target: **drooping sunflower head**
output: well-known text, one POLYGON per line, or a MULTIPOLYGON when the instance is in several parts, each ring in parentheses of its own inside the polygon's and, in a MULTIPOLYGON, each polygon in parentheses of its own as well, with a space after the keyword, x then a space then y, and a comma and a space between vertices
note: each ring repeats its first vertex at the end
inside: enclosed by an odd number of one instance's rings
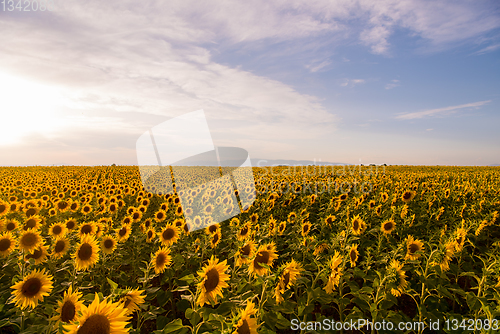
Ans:
POLYGON ((52 276, 47 274, 44 269, 40 271, 35 270, 29 274, 21 281, 12 286, 15 304, 22 309, 29 307, 33 309, 37 306, 39 301, 43 301, 43 297, 48 296, 52 290, 53 286, 52 276))
POLYGON ((73 255, 76 270, 87 270, 92 267, 98 262, 99 258, 99 249, 98 244, 94 237, 89 235, 85 235, 81 240, 79 244, 76 249, 76 251, 73 255))
POLYGON ((267 273, 269 269, 261 265, 263 264, 271 268, 274 260, 278 258, 278 256, 273 248, 269 249, 268 244, 259 246, 255 256, 251 262, 249 268, 249 273, 257 276, 262 276, 267 273))
POLYGON ((256 319, 251 316, 256 314, 257 310, 254 303, 247 301, 247 304, 244 310, 241 311, 233 322, 235 325, 235 331, 231 334, 257 334, 258 325, 256 319))
POLYGON ((124 334, 128 332, 128 328, 126 328, 130 317, 126 315, 127 311, 119 302, 114 303, 106 300, 100 301, 96 292, 94 300, 88 307, 81 305, 81 315, 75 322, 64 325, 64 329, 70 333, 68 334, 92 334, 96 333, 117 334, 124 334))
POLYGON ((220 262, 216 257, 212 256, 207 265, 204 266, 202 270, 197 273, 201 279, 198 285, 198 288, 200 292, 197 301, 198 305, 202 306, 206 303, 218 304, 217 303, 218 296, 223 297, 222 289, 230 286, 226 283, 231 276, 225 273, 230 266, 226 264, 227 260, 220 262))
POLYGON ((152 259, 152 263, 154 266, 156 275, 157 274, 162 273, 171 262, 170 250, 171 249, 163 247, 165 248, 161 248, 153 255, 152 259))
POLYGON ((340 283, 340 279, 342 275, 343 268, 342 266, 343 260, 340 254, 336 249, 330 261, 330 266, 331 272, 329 276, 327 284, 324 289, 325 289, 326 293, 327 293, 331 294, 339 284, 340 283))
POLYGON ((13 237, 11 233, 12 232, 7 232, 3 234, 0 234, 0 257, 7 257, 16 247, 16 241, 13 237))
POLYGON ((381 223, 381 230, 385 235, 389 235, 390 234, 394 231, 396 226, 396 222, 393 220, 387 220, 381 223))
POLYGON ((134 289, 129 289, 129 290, 120 300, 123 306, 126 310, 126 314, 129 315, 140 309, 140 305, 144 304, 145 295, 142 294, 146 291, 142 290, 138 290, 140 289, 138 288, 134 289))
POLYGON ((424 245, 422 241, 414 238, 411 234, 407 237, 406 246, 406 253, 405 260, 407 259, 414 260, 418 259, 421 255, 421 253, 424 249, 424 245))
POLYGON ((222 231, 218 230, 216 232, 211 235, 210 242, 211 248, 216 248, 219 243, 220 243, 221 239, 221 232, 222 231))
POLYGON ((434 255, 431 264, 435 266, 439 266, 442 272, 445 272, 449 270, 449 264, 455 252, 456 247, 456 241, 452 240, 440 244, 438 250, 434 255))
POLYGON ((293 258, 291 261, 285 264, 284 269, 280 277, 279 284, 281 285, 282 289, 287 289, 293 286, 296 282, 299 277, 300 277, 302 269, 302 265, 294 260, 293 258))
POLYGON ((387 274, 386 281, 386 286, 390 289, 390 293, 396 297, 400 297, 406 288, 408 284, 405 273, 402 269, 404 265, 394 259, 393 259, 389 265, 387 269, 386 276, 387 274))
POLYGON ((167 224, 162 231, 160 235, 160 240, 162 244, 163 245, 168 247, 169 246, 175 243, 179 238, 180 233, 178 228, 175 226, 171 224, 167 224))
POLYGON ((467 234, 467 230, 466 229, 461 227, 456 230, 454 234, 454 240, 456 243, 456 248, 455 250, 456 252, 460 252, 463 248, 466 238, 467 234))

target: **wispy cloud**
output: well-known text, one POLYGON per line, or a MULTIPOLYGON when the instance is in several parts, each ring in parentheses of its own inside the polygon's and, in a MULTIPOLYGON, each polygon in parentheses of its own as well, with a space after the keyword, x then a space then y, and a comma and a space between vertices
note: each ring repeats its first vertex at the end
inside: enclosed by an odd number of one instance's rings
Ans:
POLYGON ((471 103, 454 106, 452 106, 441 108, 427 110, 416 112, 408 113, 404 113, 397 116, 396 115, 396 119, 405 119, 403 120, 418 119, 428 117, 436 116, 453 113, 460 109, 469 108, 477 108, 491 102, 491 100, 486 101, 482 101, 471 103))
POLYGON ((353 87, 360 84, 364 84, 366 82, 365 79, 346 79, 348 78, 344 79, 340 85, 340 86, 345 87, 353 87))
POLYGON ((396 87, 400 86, 399 82, 400 81, 395 79, 391 81, 392 82, 385 85, 385 89, 392 89, 396 87))

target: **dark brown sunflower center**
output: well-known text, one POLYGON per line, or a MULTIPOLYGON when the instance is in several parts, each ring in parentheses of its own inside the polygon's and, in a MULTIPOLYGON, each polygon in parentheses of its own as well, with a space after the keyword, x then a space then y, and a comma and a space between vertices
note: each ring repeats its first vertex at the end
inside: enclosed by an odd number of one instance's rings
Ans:
POLYGON ((77 207, 77 203, 72 203, 74 204, 71 204, 70 208, 73 210, 75 210, 77 207))
POLYGON ((413 254, 418 251, 419 251, 419 246, 417 244, 413 243, 409 246, 409 251, 412 255, 413 254))
POLYGON ((214 225, 210 225, 209 228, 209 232, 211 233, 215 233, 217 229, 218 228, 214 225))
POLYGON ((219 282, 219 273, 216 268, 213 268, 207 272, 206 276, 206 280, 204 284, 207 293, 208 293, 212 291, 218 286, 219 282))
POLYGON ((36 214, 36 209, 32 208, 28 209, 26 212, 26 216, 29 217, 30 217, 36 214))
POLYGON ((57 203, 58 208, 61 210, 66 209, 68 207, 68 203, 65 201, 61 201, 57 203))
POLYGON ((354 249, 350 251, 350 258, 352 262, 356 261, 356 259, 357 255, 355 250, 354 249))
POLYGON ((35 219, 31 219, 27 220, 24 228, 25 230, 36 227, 36 223, 37 223, 35 219))
POLYGON ((78 252, 78 258, 83 261, 89 260, 91 257, 93 253, 93 250, 91 245, 87 243, 83 243, 85 244, 82 244, 78 252))
POLYGON ((385 231, 389 231, 392 230, 393 226, 393 223, 392 222, 388 222, 384 224, 384 229, 385 231))
POLYGON ((3 252, 10 248, 11 244, 11 240, 7 238, 5 238, 0 240, 0 251, 3 252))
POLYGON ((269 252, 267 251, 262 251, 258 253, 254 260, 254 267, 257 269, 259 269, 264 268, 259 264, 262 263, 268 265, 269 259, 269 252))
POLYGON ((245 245, 245 246, 241 248, 241 254, 245 256, 249 256, 250 252, 251 249, 250 244, 249 244, 245 245))
POLYGON ((15 229, 15 224, 11 222, 10 222, 6 225, 6 229, 9 231, 11 231, 15 229))
POLYGON ((133 219, 138 219, 139 217, 139 213, 138 212, 134 212, 133 217, 133 219))
POLYGON ((328 217, 326 222, 329 224, 333 223, 332 222, 332 218, 330 217, 328 217))
POLYGON ((61 226, 57 225, 55 226, 54 226, 52 230, 53 234, 58 235, 62 232, 62 230, 61 226))
POLYGON ((162 213, 158 213, 156 216, 157 219, 159 220, 163 219, 163 215, 164 216, 162 213))
POLYGON ((84 224, 86 225, 82 226, 81 231, 82 234, 90 234, 92 231, 92 226, 88 224, 84 224))
POLYGON ((73 229, 75 226, 75 222, 71 220, 70 222, 69 220, 66 224, 66 227, 69 229, 73 229))
POLYGON ((33 259, 37 260, 42 257, 43 253, 40 249, 36 249, 33 253, 34 254, 28 254, 27 256, 28 260, 29 258, 33 258, 33 259))
POLYGON ((110 323, 109 319, 105 316, 100 314, 94 314, 89 317, 80 327, 77 332, 77 334, 110 334, 110 323))
POLYGON ((23 296, 28 297, 32 297, 38 294, 42 286, 42 284, 39 278, 34 277, 29 279, 23 284, 22 288, 22 292, 23 296))
POLYGON ((83 209, 84 212, 89 212, 90 211, 90 207, 89 206, 85 206, 83 209))
POLYGON ((409 192, 405 192, 403 196, 404 199, 407 200, 411 198, 411 193, 409 192))
POLYGON ((148 239, 152 238, 153 234, 153 233, 150 229, 147 233, 147 237, 148 239))
POLYGON ((218 234, 214 234, 213 237, 213 242, 214 244, 218 242, 219 241, 219 237, 218 234))
POLYGON ((112 248, 114 244, 113 240, 109 239, 106 239, 104 242, 104 246, 106 249, 110 249, 112 248))
POLYGON ((244 319, 241 325, 238 327, 237 332, 239 334, 251 334, 250 328, 246 319, 244 319))
POLYGON ((127 231, 127 228, 126 227, 122 227, 119 231, 119 235, 122 237, 126 235, 127 231))
POLYGON ((290 280, 290 273, 288 272, 283 276, 283 281, 285 289, 286 288, 290 280))
POLYGON ((25 246, 30 247, 35 245, 37 241, 37 238, 35 234, 33 233, 28 233, 24 235, 23 236, 21 239, 21 244, 25 246))
POLYGON ((156 266, 159 267, 164 265, 166 261, 166 258, 164 254, 160 253, 156 258, 156 266))
POLYGON ((303 228, 303 232, 306 233, 309 231, 309 226, 308 225, 304 225, 303 228))
POLYGON ((240 232, 241 235, 244 236, 248 233, 248 226, 247 228, 246 226, 242 228, 240 232))
POLYGON ((354 220, 353 223, 353 229, 357 231, 360 227, 359 221, 358 220, 354 220))
POLYGON ((167 228, 162 234, 163 238, 166 240, 171 240, 175 235, 175 233, 173 229, 169 228, 167 228))
POLYGON ((61 309, 61 321, 68 323, 73 320, 74 320, 76 313, 76 308, 73 302, 72 302, 68 300, 63 305, 61 309))
POLYGON ((54 249, 55 253, 59 253, 63 251, 65 247, 65 242, 61 240, 60 240, 58 241, 57 241, 54 249))

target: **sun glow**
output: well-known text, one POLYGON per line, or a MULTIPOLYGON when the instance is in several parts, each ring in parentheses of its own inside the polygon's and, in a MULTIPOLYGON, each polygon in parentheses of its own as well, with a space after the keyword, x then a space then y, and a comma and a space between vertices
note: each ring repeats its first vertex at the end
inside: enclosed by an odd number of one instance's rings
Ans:
POLYGON ((2 120, 2 131, 0 131, 0 146, 20 143, 25 136, 35 133, 41 134, 45 136, 51 133, 60 123, 57 115, 57 111, 63 101, 63 97, 55 87, 52 87, 28 80, 0 73, 0 108, 2 120))

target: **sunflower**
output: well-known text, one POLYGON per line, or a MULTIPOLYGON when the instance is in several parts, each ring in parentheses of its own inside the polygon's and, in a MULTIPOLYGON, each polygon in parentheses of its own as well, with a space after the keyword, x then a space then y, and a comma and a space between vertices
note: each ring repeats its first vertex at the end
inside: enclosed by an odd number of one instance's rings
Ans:
POLYGON ((22 232, 22 233, 19 239, 19 248, 24 251, 30 253, 34 251, 43 241, 40 235, 37 231, 33 230, 29 230, 22 232))
POLYGON ((27 261, 32 258, 35 260, 35 265, 37 265, 42 263, 46 261, 48 253, 45 245, 41 244, 31 254, 27 254, 25 257, 25 261, 27 261))
POLYGON ((81 212, 82 214, 87 215, 91 213, 92 211, 92 206, 88 204, 84 204, 81 210, 81 212))
POLYGON ((96 234, 97 230, 97 228, 94 222, 91 221, 91 222, 82 223, 79 227, 78 231, 80 238, 82 238, 86 236, 91 236, 96 234))
POLYGON ((439 250, 438 251, 434 257, 434 258, 431 264, 435 266, 439 266, 441 270, 441 271, 446 272, 445 271, 449 270, 449 263, 451 260, 455 252, 456 246, 456 241, 448 241, 448 242, 444 244, 440 244, 439 250))
POLYGON ((351 222, 351 229, 354 235, 359 235, 363 233, 366 229, 367 227, 365 222, 364 222, 358 215, 354 217, 353 218, 351 222))
POLYGON ((401 196, 402 201, 406 203, 410 202, 415 196, 415 192, 411 191, 405 191, 401 196))
POLYGON ((334 220, 335 222, 336 217, 332 215, 328 216, 324 221, 326 226, 327 225, 328 227, 332 227, 333 225, 334 220))
POLYGON ((225 273, 229 267, 226 260, 219 262, 217 258, 212 255, 211 259, 208 262, 197 274, 202 278, 198 286, 200 291, 199 296, 196 302, 198 306, 203 306, 204 304, 209 302, 213 304, 217 304, 217 296, 223 297, 222 289, 230 286, 226 282, 231 276, 225 273))
POLYGON ((205 206, 203 211, 205 215, 210 215, 214 212, 214 208, 212 204, 209 204, 205 206))
POLYGON ((178 205, 175 211, 175 215, 180 216, 184 215, 183 214, 183 211, 182 206, 179 205, 179 207, 178 205))
POLYGON ((269 269, 260 265, 264 264, 271 268, 274 260, 278 258, 275 249, 274 244, 266 244, 259 246, 255 256, 251 262, 249 268, 249 273, 257 276, 262 276, 266 274, 269 269))
POLYGON ((49 234, 54 237, 57 238, 64 237, 65 233, 66 235, 66 230, 67 230, 65 225, 61 223, 53 223, 49 228, 49 234))
POLYGON ((153 218, 156 222, 160 222, 159 223, 164 221, 166 217, 166 212, 163 210, 161 209, 154 213, 153 218))
POLYGON ((77 226, 77 222, 74 218, 70 218, 66 220, 65 223, 66 228, 71 231, 75 229, 77 226))
POLYGON ((205 230, 208 235, 211 235, 215 233, 220 230, 220 228, 219 224, 213 224, 206 227, 205 230))
POLYGON ((15 284, 11 287, 14 298, 15 304, 22 309, 28 307, 35 308, 38 304, 39 301, 43 301, 43 297, 49 295, 53 287, 53 277, 45 272, 45 268, 41 271, 35 270, 26 276, 22 281, 15 284))
POLYGON ((314 256, 318 256, 316 255, 323 253, 324 251, 329 249, 329 244, 322 242, 324 243, 321 243, 317 244, 313 253, 314 256))
POLYGON ((294 211, 293 211, 289 213, 288 216, 288 222, 292 223, 296 219, 297 215, 294 211))
POLYGON ((74 291, 71 285, 68 290, 64 294, 62 300, 58 301, 58 307, 56 311, 57 315, 50 319, 57 322, 55 327, 58 327, 59 322, 67 323, 71 323, 78 319, 78 314, 83 304, 81 300, 82 296, 81 292, 74 291))
POLYGON ((100 242, 101 249, 102 249, 104 253, 108 255, 113 253, 116 248, 117 244, 117 240, 112 236, 108 235, 104 237, 103 237, 100 242))
POLYGON ((129 290, 120 300, 120 302, 126 310, 126 314, 129 315, 140 309, 140 305, 144 303, 145 296, 141 294, 144 293, 144 290, 139 290, 139 288, 135 289, 129 289, 129 290))
POLYGON ((152 228, 150 228, 145 232, 146 236, 146 242, 151 243, 156 236, 156 233, 154 229, 152 228))
POLYGON ((16 242, 11 233, 7 232, 3 234, 0 234, 0 257, 7 257, 16 247, 16 242))
POLYGON ((418 259, 421 255, 420 252, 422 252, 424 247, 423 246, 423 242, 417 239, 416 241, 413 237, 413 236, 409 235, 407 238, 406 245, 406 249, 407 249, 406 253, 405 260, 410 259, 410 260, 414 260, 418 259))
POLYGON ((467 230, 463 228, 458 228, 455 232, 454 237, 456 248, 455 247, 455 252, 460 252, 463 248, 466 239, 467 231, 467 230))
POLYGON ((255 250, 255 244, 253 240, 250 240, 243 246, 239 249, 236 255, 237 259, 236 260, 236 266, 241 266, 241 265, 249 263, 251 258, 254 256, 255 250))
POLYGON ((337 251, 336 250, 330 262, 330 266, 331 272, 328 279, 328 282, 325 288, 324 288, 327 293, 332 293, 339 284, 343 269, 341 265, 342 263, 343 262, 339 252, 337 251))
POLYGON ((396 222, 393 220, 387 220, 381 223, 381 231, 386 235, 387 235, 391 234, 394 230, 396 226, 396 222))
POLYGON ((119 302, 114 303, 105 300, 100 301, 97 293, 96 292, 94 300, 88 307, 81 305, 81 316, 74 322, 70 324, 64 325, 64 329, 70 333, 68 334, 86 334, 95 333, 118 334, 123 334, 128 333, 129 329, 127 327, 130 317, 126 315, 127 311, 119 302))
POLYGON ((349 258, 351 267, 355 267, 359 256, 358 248, 358 244, 352 244, 349 253, 349 258))
POLYGON ((212 235, 210 241, 211 248, 216 248, 219 243, 220 243, 221 239, 221 231, 219 230, 213 234, 212 235))
POLYGON ((161 248, 153 255, 152 259, 152 263, 154 266, 156 275, 157 274, 162 273, 171 262, 170 250, 171 249, 163 247, 165 248, 161 248))
POLYGON ((81 239, 81 241, 77 247, 76 251, 73 255, 75 262, 75 266, 76 270, 86 270, 93 266, 98 262, 99 258, 99 249, 98 244, 94 237, 86 235, 81 239))
POLYGON ((23 228, 25 231, 29 229, 39 230, 41 228, 42 222, 43 221, 41 217, 37 215, 35 215, 25 220, 23 228))
POLYGON ((179 238, 179 229, 173 225, 171 224, 167 224, 160 234, 160 240, 162 244, 163 245, 168 247, 169 246, 175 243, 179 238))
POLYGON ((10 219, 5 222, 4 227, 7 232, 12 232, 16 230, 19 225, 19 222, 17 220, 13 219, 10 219))
POLYGON ((52 252, 51 256, 57 259, 62 257, 68 251, 70 244, 69 240, 63 237, 59 238, 56 238, 52 252))
POLYGON ((286 229, 286 221, 282 221, 279 225, 278 227, 278 231, 280 235, 282 235, 286 229))
POLYGON ((301 274, 302 268, 301 264, 292 259, 291 261, 286 264, 282 273, 279 283, 283 289, 287 289, 293 286, 294 285, 301 274))
POLYGON ((238 232, 237 237, 239 241, 244 241, 251 233, 251 226, 249 222, 247 222, 238 232))
POLYGON ((10 207, 9 203, 2 200, 0 200, 0 216, 6 215, 10 211, 10 207))
POLYGON ((406 278, 405 271, 402 270, 403 264, 400 264, 397 260, 393 259, 390 264, 387 271, 386 275, 387 279, 386 284, 390 288, 390 292, 393 296, 398 297, 402 294, 406 287, 407 287, 408 283, 405 278, 406 278))
POLYGON ((117 241, 120 242, 124 242, 130 237, 132 228, 131 225, 132 224, 123 224, 120 228, 116 230, 117 237, 117 241))
POLYGON ((195 230, 202 228, 203 222, 200 216, 195 216, 193 219, 193 223, 189 225, 192 225, 192 229, 195 230))
POLYGON ((301 232, 302 236, 305 237, 310 231, 311 227, 311 223, 307 221, 306 221, 302 223, 301 232))
POLYGON ((244 333, 253 334, 257 334, 257 330, 259 326, 258 326, 255 318, 250 317, 256 313, 255 304, 249 301, 248 301, 245 309, 241 311, 238 322, 236 324, 236 330, 231 334, 240 334, 244 333))

